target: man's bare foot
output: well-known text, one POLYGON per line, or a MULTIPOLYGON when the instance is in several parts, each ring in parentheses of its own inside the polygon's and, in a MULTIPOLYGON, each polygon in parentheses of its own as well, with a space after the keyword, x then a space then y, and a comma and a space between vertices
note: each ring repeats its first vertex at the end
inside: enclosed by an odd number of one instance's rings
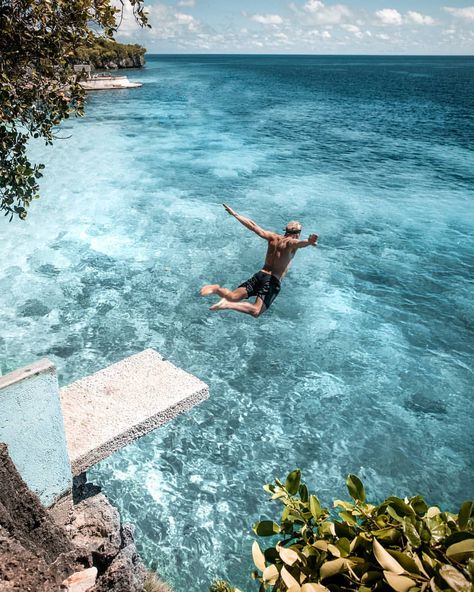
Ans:
POLYGON ((207 285, 201 288, 200 293, 201 296, 208 296, 216 293, 217 289, 219 288, 219 284, 210 284, 212 285, 207 285))
POLYGON ((222 310, 227 308, 228 306, 228 301, 224 298, 223 298, 215 304, 210 307, 209 310, 215 311, 216 310, 222 310))

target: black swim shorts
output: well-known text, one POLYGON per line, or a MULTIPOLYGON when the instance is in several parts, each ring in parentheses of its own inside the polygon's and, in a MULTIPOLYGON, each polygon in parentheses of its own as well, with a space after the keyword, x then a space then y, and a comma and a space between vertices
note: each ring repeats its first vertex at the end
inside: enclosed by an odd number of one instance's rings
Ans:
POLYGON ((277 277, 270 274, 260 271, 239 286, 245 288, 247 292, 247 298, 255 296, 263 300, 266 309, 269 308, 279 293, 281 285, 280 281, 277 277))

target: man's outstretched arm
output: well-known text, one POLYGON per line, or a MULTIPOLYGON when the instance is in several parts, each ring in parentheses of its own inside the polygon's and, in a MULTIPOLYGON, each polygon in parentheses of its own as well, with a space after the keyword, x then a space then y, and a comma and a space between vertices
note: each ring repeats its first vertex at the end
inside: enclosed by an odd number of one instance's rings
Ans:
POLYGON ((311 234, 308 238, 307 240, 301 240, 295 241, 295 243, 294 248, 297 249, 304 248, 308 246, 317 246, 318 236, 317 234, 311 234))
POLYGON ((269 231, 264 230, 253 221, 249 218, 247 218, 236 213, 231 207, 226 204, 223 204, 224 208, 230 215, 234 217, 243 225, 250 230, 254 232, 259 236, 269 241, 273 233, 269 231))

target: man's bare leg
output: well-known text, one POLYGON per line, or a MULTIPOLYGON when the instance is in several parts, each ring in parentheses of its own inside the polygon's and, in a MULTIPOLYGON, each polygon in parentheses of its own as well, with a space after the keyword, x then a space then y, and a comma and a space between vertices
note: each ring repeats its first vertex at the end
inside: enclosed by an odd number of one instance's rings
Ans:
POLYGON ((248 314, 254 317, 258 317, 266 310, 263 301, 259 298, 256 299, 255 303, 251 303, 233 302, 223 298, 218 302, 209 308, 214 311, 218 310, 234 310, 241 313, 248 314))
POLYGON ((204 286, 200 291, 201 296, 206 296, 216 294, 222 298, 234 302, 238 302, 246 298, 247 298, 247 290, 242 287, 236 289, 232 291, 226 288, 223 288, 216 284, 204 286))

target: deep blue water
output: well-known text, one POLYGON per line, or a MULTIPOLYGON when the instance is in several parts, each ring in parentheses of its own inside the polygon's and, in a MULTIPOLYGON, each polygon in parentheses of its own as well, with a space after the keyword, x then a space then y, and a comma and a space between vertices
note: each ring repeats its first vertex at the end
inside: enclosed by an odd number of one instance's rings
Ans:
POLYGON ((141 89, 90 94, 86 118, 65 124, 60 134, 72 136, 47 150, 37 145, 33 152, 47 163, 42 199, 34 204, 27 223, 2 224, 2 265, 0 271, 0 347, 3 372, 44 355, 57 362, 63 384, 149 346, 210 384, 211 400, 104 462, 90 474, 120 509, 124 518, 135 523, 141 552, 179 592, 202 592, 213 577, 229 577, 243 590, 249 590, 251 524, 261 515, 273 513, 260 486, 298 466, 325 502, 345 495, 344 478, 349 471, 361 475, 373 500, 389 495, 425 494, 430 502, 454 510, 473 493, 473 433, 472 429, 474 216, 474 58, 336 57, 149 56, 146 69, 129 75, 146 83, 141 89), (272 309, 258 320, 233 313, 210 313, 197 291, 204 282, 216 281, 233 288, 261 267, 265 244, 222 211, 222 200, 268 229, 281 230, 289 219, 300 219, 305 233, 319 232, 320 247, 299 252, 272 309))

